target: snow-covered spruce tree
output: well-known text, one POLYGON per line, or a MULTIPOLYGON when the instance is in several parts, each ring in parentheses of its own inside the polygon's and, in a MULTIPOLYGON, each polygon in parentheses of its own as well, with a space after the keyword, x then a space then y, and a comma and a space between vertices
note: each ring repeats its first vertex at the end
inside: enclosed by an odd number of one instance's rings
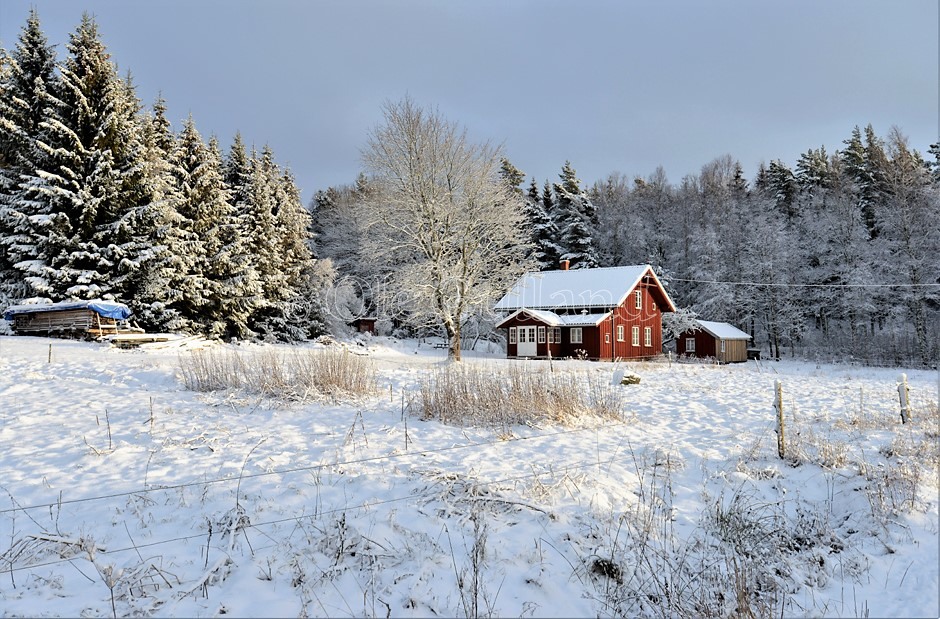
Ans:
POLYGON ((119 280, 123 299, 133 310, 137 321, 147 330, 160 331, 182 331, 190 328, 192 323, 182 317, 178 308, 182 302, 189 265, 189 253, 194 250, 194 236, 183 228, 181 217, 176 209, 180 201, 180 194, 174 159, 177 152, 177 141, 166 115, 166 107, 161 97, 153 104, 151 114, 144 119, 143 136, 144 155, 143 178, 149 202, 126 214, 133 236, 146 250, 141 260, 126 271, 120 270, 119 280))
POLYGON ((599 259, 594 236, 598 222, 595 207, 583 189, 570 162, 566 162, 559 176, 561 182, 553 185, 555 200, 555 221, 560 233, 560 245, 563 250, 560 260, 569 260, 571 269, 595 268, 599 266, 599 259))
POLYGON ((113 264, 107 255, 108 227, 125 209, 124 202, 133 194, 124 192, 128 178, 140 164, 134 155, 133 122, 128 120, 127 110, 130 87, 119 79, 93 20, 87 13, 67 44, 69 56, 61 67, 59 95, 51 117, 42 123, 37 144, 44 160, 31 176, 21 183, 27 198, 43 204, 43 213, 30 218, 34 236, 39 239, 37 255, 34 262, 19 265, 37 293, 57 299, 74 297, 95 298, 111 293, 113 264))
POLYGON ((320 335, 325 332, 325 324, 320 299, 322 282, 321 271, 313 269, 313 259, 312 220, 309 212, 303 206, 301 196, 292 172, 287 169, 279 176, 276 195, 278 206, 276 217, 281 265, 284 286, 280 291, 280 296, 274 299, 281 320, 277 330, 280 339, 287 341, 297 341, 320 335))
POLYGON ((793 221, 798 215, 796 208, 798 187, 796 177, 791 169, 783 162, 779 160, 772 160, 767 170, 767 180, 766 195, 774 200, 775 205, 779 212, 786 216, 788 222, 793 221))
POLYGON ((0 49, 0 305, 33 295, 33 291, 24 277, 33 270, 42 271, 37 244, 41 237, 38 222, 30 218, 40 218, 47 213, 47 204, 30 196, 21 184, 43 161, 44 153, 37 148, 37 142, 43 123, 47 120, 58 89, 58 79, 55 73, 55 53, 41 29, 39 18, 35 10, 31 11, 16 46, 10 53, 0 49), (23 262, 19 269, 14 265, 23 262))
POLYGON ((244 221, 232 203, 230 191, 225 183, 221 152, 217 140, 212 137, 206 151, 205 178, 207 189, 216 202, 202 212, 206 219, 200 227, 207 231, 199 234, 205 239, 206 259, 205 275, 211 284, 210 301, 206 318, 209 322, 207 333, 212 337, 227 339, 234 337, 243 339, 254 335, 248 325, 248 318, 257 301, 260 285, 243 226, 244 221))
POLYGON ((885 179, 887 160, 881 140, 877 138, 870 123, 864 130, 864 141, 862 137, 862 131, 857 125, 853 130, 850 138, 844 141, 846 148, 840 152, 847 174, 854 182, 857 204, 862 213, 871 237, 875 238, 878 234, 876 215, 877 205, 882 202, 887 190, 885 179))
MULTIPOLYGON (((229 191, 230 209, 228 213, 228 220, 223 228, 225 248, 224 255, 230 263, 229 284, 236 295, 227 300, 224 312, 226 322, 225 337, 230 338, 248 339, 256 335, 249 325, 251 315, 265 303, 256 257, 251 250, 252 174, 252 165, 240 132, 236 134, 223 165, 224 180, 229 191)), ((223 291, 227 285, 223 283, 223 291)))
POLYGON ((223 337, 226 332, 226 314, 228 301, 222 298, 232 292, 225 288, 234 276, 235 266, 227 254, 226 235, 232 233, 225 228, 233 223, 228 192, 223 181, 220 152, 215 144, 206 145, 191 116, 184 124, 179 136, 173 159, 177 186, 179 194, 176 206, 181 230, 189 236, 183 246, 187 260, 180 283, 182 297, 175 306, 183 319, 189 321, 189 330, 197 331, 211 337, 223 337))
POLYGON ((557 227, 549 211, 552 205, 550 187, 546 186, 548 192, 548 201, 540 194, 534 176, 524 197, 527 216, 526 224, 529 228, 532 248, 530 257, 535 261, 537 270, 543 271, 558 269, 561 252, 558 242, 559 235, 557 227))
POLYGON ((796 165, 795 178, 802 192, 828 188, 832 181, 833 172, 831 162, 823 145, 818 149, 810 149, 801 155, 796 165))
POLYGON ((541 197, 541 208, 538 213, 538 219, 541 223, 534 232, 536 236, 534 242, 536 249, 541 255, 539 259, 541 265, 541 270, 553 270, 558 269, 561 256, 565 251, 561 245, 561 234, 558 226, 556 204, 551 184, 547 178, 543 185, 541 197))
POLYGON ((116 170, 120 171, 121 182, 113 210, 96 229, 93 239, 95 246, 101 248, 103 258, 111 265, 110 278, 111 294, 123 301, 138 304, 148 301, 144 287, 158 254, 155 250, 155 234, 162 205, 154 202, 157 198, 154 175, 160 171, 151 165, 148 140, 151 119, 142 114, 142 108, 129 77, 124 83, 123 95, 116 98, 112 127, 116 170))
MULTIPOLYGON (((309 317, 302 298, 307 292, 305 278, 312 258, 309 214, 303 207, 291 173, 282 173, 274 160, 273 152, 266 146, 260 154, 252 153, 252 177, 249 210, 246 214, 249 234, 249 247, 254 258, 262 289, 263 303, 256 307, 248 325, 264 339, 294 341, 306 337, 305 321, 309 317)), ((317 319, 311 318, 315 331, 320 323, 317 319)))
POLYGON ((397 103, 384 104, 385 123, 372 130, 362 156, 365 167, 371 174, 376 191, 369 237, 369 254, 387 270, 390 289, 411 325, 442 328, 449 342, 449 359, 461 359, 461 329, 463 321, 478 309, 490 306, 529 266, 524 258, 528 248, 518 240, 523 219, 521 200, 499 177, 500 151, 488 144, 471 144, 465 131, 442 117, 437 111, 420 108, 409 97, 397 103))

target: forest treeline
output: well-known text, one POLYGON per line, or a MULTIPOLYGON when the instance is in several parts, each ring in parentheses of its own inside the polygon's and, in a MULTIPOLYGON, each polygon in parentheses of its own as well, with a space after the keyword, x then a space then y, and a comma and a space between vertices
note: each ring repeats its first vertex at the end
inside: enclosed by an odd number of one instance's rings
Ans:
MULTIPOLYGON (((703 165, 701 172, 671 184, 661 167, 645 178, 614 173, 588 186, 578 179, 570 161, 564 164, 556 180, 536 181, 504 159, 499 176, 520 195, 524 217, 519 236, 535 269, 557 270, 560 260, 569 260, 572 269, 648 263, 654 266, 678 305, 703 319, 730 322, 754 336, 754 344, 776 357, 787 353, 810 357, 853 359, 865 363, 933 365, 940 356, 940 148, 931 144, 929 161, 911 147, 899 129, 892 127, 886 137, 879 137, 871 126, 852 128, 840 148, 829 154, 823 145, 801 154, 793 170, 779 159, 760 166, 754 180, 746 180, 741 164, 728 154, 703 165)), ((362 174, 355 183, 318 192, 313 201, 319 255, 332 258, 340 272, 364 283, 382 279, 360 243, 368 234, 365 212, 371 207, 369 178, 362 174)), ((381 298, 360 287, 357 292, 367 306, 381 304, 381 298)))
POLYGON ((814 146, 800 156, 794 170, 778 159, 760 167, 754 179, 745 179, 741 164, 728 154, 704 165, 699 173, 671 183, 661 168, 644 178, 615 173, 590 185, 579 180, 573 165, 565 161, 557 178, 540 181, 516 168, 498 149, 468 144, 457 127, 406 102, 386 107, 386 127, 370 136, 363 173, 348 185, 319 190, 305 209, 291 172, 278 165, 270 147, 249 148, 238 135, 228 147, 201 136, 192 117, 174 130, 161 99, 148 106, 139 101, 129 73, 122 77, 104 45, 93 17, 84 16, 58 59, 33 10, 12 50, 0 50, 0 306, 31 299, 109 298, 127 303, 146 329, 200 333, 211 337, 294 341, 341 330, 355 316, 377 316, 382 330, 413 334, 439 329, 450 337, 493 337, 489 307, 511 279, 526 269, 555 269, 563 258, 575 269, 648 263, 657 270, 677 304, 704 319, 732 322, 773 355, 850 357, 869 363, 930 365, 940 354, 940 145, 931 145, 926 160, 896 127, 879 137, 871 126, 847 128, 847 137, 833 152, 814 146), (403 187, 423 179, 395 177, 402 167, 379 156, 397 128, 435 131, 446 139, 436 151, 453 170, 471 160, 458 175, 426 176, 439 197, 414 209, 403 187), (395 219, 431 213, 428 220, 412 219, 395 234, 395 219), (442 283, 422 296, 413 292, 437 277, 442 283), (484 195, 492 203, 485 213, 477 208, 484 195))

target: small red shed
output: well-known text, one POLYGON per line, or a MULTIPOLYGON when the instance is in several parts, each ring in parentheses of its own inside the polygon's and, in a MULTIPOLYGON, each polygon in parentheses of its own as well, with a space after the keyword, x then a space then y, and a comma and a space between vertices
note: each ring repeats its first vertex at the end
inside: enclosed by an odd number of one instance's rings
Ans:
POLYGON ((722 363, 746 362, 748 358, 748 346, 751 336, 728 323, 696 320, 696 327, 682 333, 677 340, 677 355, 686 355, 701 358, 713 358, 722 363))
POLYGON ((563 263, 561 270, 527 273, 493 308, 505 316, 495 327, 506 329, 508 358, 522 358, 575 357, 604 360, 649 358, 660 354, 662 349, 662 313, 675 311, 675 306, 651 267, 647 265, 568 270, 563 263))

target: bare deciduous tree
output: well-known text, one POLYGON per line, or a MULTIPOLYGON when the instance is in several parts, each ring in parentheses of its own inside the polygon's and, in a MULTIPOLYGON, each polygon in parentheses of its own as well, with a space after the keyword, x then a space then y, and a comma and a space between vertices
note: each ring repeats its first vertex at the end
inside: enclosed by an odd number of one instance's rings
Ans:
POLYGON ((523 199, 499 178, 501 150, 487 143, 475 144, 468 140, 465 130, 446 120, 435 110, 426 110, 407 98, 397 103, 387 102, 384 107, 385 123, 372 130, 362 156, 374 189, 365 256, 377 261, 384 272, 394 304, 385 306, 397 308, 412 325, 420 327, 442 327, 449 341, 449 358, 461 360, 461 322, 474 311, 488 307, 525 271, 526 237, 521 231, 524 214, 523 199))

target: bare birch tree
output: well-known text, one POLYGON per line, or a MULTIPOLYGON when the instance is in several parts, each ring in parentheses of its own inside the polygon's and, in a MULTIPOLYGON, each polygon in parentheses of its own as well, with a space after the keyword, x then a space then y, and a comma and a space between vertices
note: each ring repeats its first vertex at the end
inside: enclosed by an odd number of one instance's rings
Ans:
POLYGON ((384 107, 385 122, 372 131, 361 157, 374 187, 365 256, 376 261, 387 282, 386 306, 400 310, 400 315, 415 327, 441 327, 449 340, 449 358, 461 359, 461 323, 473 313, 490 307, 528 267, 524 257, 528 248, 523 234, 524 206, 521 197, 499 178, 501 151, 488 143, 474 144, 467 140, 466 131, 445 119, 435 110, 426 110, 407 98, 397 103, 387 102, 384 107))

